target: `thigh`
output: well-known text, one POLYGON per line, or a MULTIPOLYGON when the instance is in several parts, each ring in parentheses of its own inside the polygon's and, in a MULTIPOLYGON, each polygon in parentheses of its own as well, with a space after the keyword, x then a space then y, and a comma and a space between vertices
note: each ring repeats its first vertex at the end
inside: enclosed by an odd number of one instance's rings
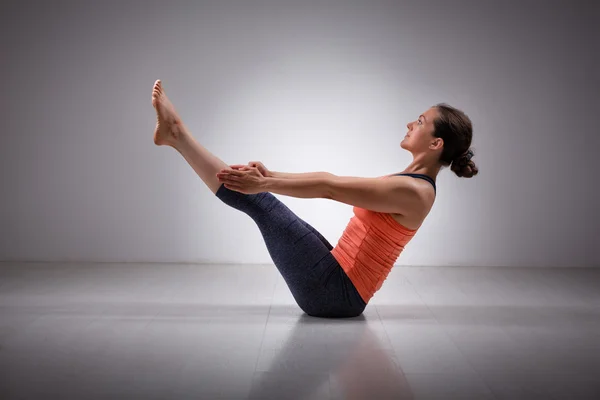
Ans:
POLYGON ((299 219, 301 223, 315 235, 329 250, 333 250, 333 247, 327 239, 317 230, 308 223, 305 221, 301 219, 299 219))
POLYGON ((230 190, 222 186, 217 192, 217 197, 227 204, 245 213, 252 218, 258 227, 273 261, 277 267, 286 278, 296 275, 302 275, 307 279, 319 271, 313 271, 321 267, 319 261, 329 254, 332 247, 326 239, 315 229, 299 217, 281 201, 271 193, 265 192, 249 195, 230 190))
POLYGON ((300 218, 282 202, 268 192, 262 199, 268 212, 262 213, 253 218, 260 231, 272 260, 284 279, 292 294, 301 308, 309 302, 311 298, 322 292, 326 286, 326 282, 334 272, 337 262, 331 253, 331 245, 318 231, 300 218))
POLYGON ((268 213, 255 219, 272 260, 290 287, 294 286, 307 288, 319 286, 325 279, 331 263, 335 261, 331 253, 331 249, 322 236, 313 228, 302 220, 284 204, 280 202, 268 213))
POLYGON ((279 206, 272 211, 287 214, 291 219, 282 231, 278 230, 263 232, 263 236, 273 260, 300 308, 309 315, 317 317, 335 318, 354 317, 360 315, 366 306, 353 284, 331 252, 327 244, 322 241, 322 235, 317 234, 316 230, 307 225, 290 211, 283 211, 288 208, 284 206, 279 206))
POLYGON ((282 276, 300 307, 304 309, 305 305, 309 304, 312 298, 323 297, 327 282, 333 275, 339 265, 331 253, 332 246, 316 229, 304 221, 275 196, 269 192, 247 195, 227 189, 222 186, 217 193, 217 197, 227 204, 249 215, 257 224, 272 260, 282 276))

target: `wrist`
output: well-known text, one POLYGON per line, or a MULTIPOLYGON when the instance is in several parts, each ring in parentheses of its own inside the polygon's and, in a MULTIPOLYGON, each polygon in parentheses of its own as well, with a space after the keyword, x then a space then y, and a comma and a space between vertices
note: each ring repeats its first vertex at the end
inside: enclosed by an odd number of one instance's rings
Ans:
POLYGON ((265 191, 269 191, 275 187, 274 185, 275 185, 277 178, 276 178, 272 176, 268 176, 267 178, 266 176, 263 182, 263 189, 265 189, 265 191))

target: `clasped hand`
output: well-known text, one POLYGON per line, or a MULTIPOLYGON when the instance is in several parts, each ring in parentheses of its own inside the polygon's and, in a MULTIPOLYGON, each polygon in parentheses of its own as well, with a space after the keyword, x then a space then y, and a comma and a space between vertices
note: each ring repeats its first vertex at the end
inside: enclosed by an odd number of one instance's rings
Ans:
POLYGON ((220 183, 224 183, 226 188, 245 194, 254 194, 264 192, 266 191, 267 178, 255 167, 244 166, 236 167, 223 168, 217 175, 220 183))

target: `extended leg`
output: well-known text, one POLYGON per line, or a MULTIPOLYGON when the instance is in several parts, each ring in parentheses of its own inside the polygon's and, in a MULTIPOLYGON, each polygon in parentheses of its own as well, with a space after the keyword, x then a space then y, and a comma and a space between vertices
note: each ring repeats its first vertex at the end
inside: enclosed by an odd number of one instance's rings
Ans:
POLYGON ((365 306, 353 291, 355 301, 351 301, 348 287, 352 283, 340 280, 341 268, 331 253, 332 246, 318 231, 297 216, 271 193, 265 192, 249 195, 243 194, 226 188, 219 182, 216 173, 228 165, 211 153, 197 142, 182 122, 163 90, 159 80, 153 85, 152 104, 157 109, 158 120, 154 137, 155 144, 172 146, 180 153, 209 188, 222 202, 250 216, 257 224, 272 259, 291 291, 299 306, 310 315, 339 316, 354 316, 360 314, 365 306))
POLYGON ((157 80, 154 85, 152 96, 152 103, 157 112, 157 124, 154 136, 154 141, 156 145, 167 145, 172 147, 178 151, 186 160, 211 191, 215 194, 221 184, 216 176, 219 171, 228 166, 227 164, 210 152, 199 143, 195 139, 184 124, 170 101, 166 95, 160 80, 157 80))
MULTIPOLYGON (((154 142, 158 145, 167 145, 176 149, 186 160, 194 170, 215 195, 221 185, 215 173, 228 166, 228 165, 201 145, 196 140, 185 126, 167 96, 160 80, 157 80, 154 85, 152 96, 152 103, 157 111, 157 124, 154 136, 154 142)), ((318 237, 321 242, 331 251, 332 245, 315 229, 303 220, 299 219, 302 224, 314 234, 318 237)))

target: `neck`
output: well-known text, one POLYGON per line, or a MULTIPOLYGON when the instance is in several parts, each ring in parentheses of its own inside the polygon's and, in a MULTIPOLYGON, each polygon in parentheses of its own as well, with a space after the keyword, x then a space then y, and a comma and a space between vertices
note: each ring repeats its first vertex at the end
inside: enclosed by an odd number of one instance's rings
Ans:
POLYGON ((432 162, 431 160, 427 160, 422 157, 417 156, 413 160, 405 169, 402 173, 423 174, 429 176, 435 180, 441 168, 441 164, 437 162, 432 162))

